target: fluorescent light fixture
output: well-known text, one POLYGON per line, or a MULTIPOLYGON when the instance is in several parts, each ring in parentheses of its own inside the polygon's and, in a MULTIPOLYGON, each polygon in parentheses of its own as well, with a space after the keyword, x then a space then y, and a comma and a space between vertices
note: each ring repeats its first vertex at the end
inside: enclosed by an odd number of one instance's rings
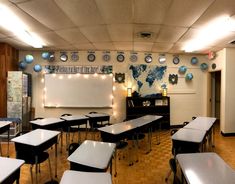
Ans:
POLYGON ((214 42, 219 40, 219 39, 223 38, 228 35, 230 31, 234 30, 235 26, 235 20, 231 17, 227 16, 223 16, 216 19, 209 23, 208 24, 207 26, 202 28, 199 32, 194 39, 190 40, 184 47, 183 50, 185 50, 185 52, 190 52, 197 51, 206 47, 214 42))
POLYGON ((5 6, 0 4, 0 17, 2 17, 0 21, 0 26, 1 26, 5 29, 9 30, 21 40, 27 44, 32 46, 35 48, 41 48, 43 47, 43 43, 37 35, 28 31, 27 32, 26 26, 16 15, 5 6))

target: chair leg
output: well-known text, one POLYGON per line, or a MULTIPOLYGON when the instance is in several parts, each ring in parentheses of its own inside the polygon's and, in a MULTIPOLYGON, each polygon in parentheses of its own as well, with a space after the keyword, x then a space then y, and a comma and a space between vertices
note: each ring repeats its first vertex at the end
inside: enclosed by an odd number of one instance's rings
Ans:
POLYGON ((49 167, 50 177, 52 181, 53 179, 51 167, 50 158, 48 156, 48 161, 49 167))
POLYGON ((31 165, 30 168, 31 179, 31 183, 33 184, 33 173, 32 168, 33 170, 33 165, 31 165))

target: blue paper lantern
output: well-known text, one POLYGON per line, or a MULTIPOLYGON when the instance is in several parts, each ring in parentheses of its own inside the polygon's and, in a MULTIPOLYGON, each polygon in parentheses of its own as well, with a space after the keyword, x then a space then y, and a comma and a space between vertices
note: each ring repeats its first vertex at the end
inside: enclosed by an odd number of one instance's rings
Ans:
POLYGON ((35 67, 33 68, 35 72, 40 72, 42 69, 41 65, 37 64, 33 66, 35 67))
POLYGON ((192 65, 196 65, 198 62, 198 61, 197 57, 192 57, 191 59, 191 63, 192 65))
POLYGON ((32 63, 34 59, 35 58, 31 55, 26 55, 25 58, 25 62, 28 64, 32 63))
POLYGON ((185 66, 180 66, 178 70, 179 73, 181 74, 185 74, 187 70, 187 67, 185 66))
POLYGON ((201 70, 204 71, 208 69, 208 65, 206 63, 202 63, 200 66, 201 70))
POLYGON ((50 55, 49 52, 43 52, 42 55, 41 55, 43 59, 48 60, 50 55))
POLYGON ((23 61, 20 61, 19 64, 19 68, 22 70, 26 69, 27 65, 27 63, 23 61))
POLYGON ((191 81, 193 78, 193 74, 191 73, 187 73, 185 77, 185 78, 187 81, 191 81))

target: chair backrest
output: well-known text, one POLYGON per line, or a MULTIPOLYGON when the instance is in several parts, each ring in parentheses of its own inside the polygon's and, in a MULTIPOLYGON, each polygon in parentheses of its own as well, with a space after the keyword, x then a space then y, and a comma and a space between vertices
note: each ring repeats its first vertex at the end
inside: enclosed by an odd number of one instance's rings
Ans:
POLYGON ((89 114, 96 114, 98 112, 94 111, 90 111, 92 112, 89 112, 89 114))
POLYGON ((68 155, 70 155, 81 145, 78 143, 71 143, 68 148, 68 155))
POLYGON ((184 121, 186 122, 183 122, 183 126, 185 126, 190 123, 188 121, 184 121))
POLYGON ((198 117, 193 116, 192 119, 193 120, 197 118, 198 117))
POLYGON ((34 118, 33 120, 37 120, 44 119, 43 117, 36 117, 38 118, 34 118))
POLYGON ((64 114, 62 114, 61 117, 68 116, 72 116, 72 114, 66 113, 64 114))

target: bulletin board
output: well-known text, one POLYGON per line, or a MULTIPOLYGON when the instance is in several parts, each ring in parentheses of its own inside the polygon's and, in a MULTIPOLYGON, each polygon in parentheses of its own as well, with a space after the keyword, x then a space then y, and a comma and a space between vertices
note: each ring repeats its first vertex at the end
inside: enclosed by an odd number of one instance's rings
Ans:
POLYGON ((44 81, 45 85, 44 96, 44 107, 71 107, 92 108, 112 108, 112 99, 113 79, 112 75, 102 74, 70 74, 45 74, 45 79, 44 81))

